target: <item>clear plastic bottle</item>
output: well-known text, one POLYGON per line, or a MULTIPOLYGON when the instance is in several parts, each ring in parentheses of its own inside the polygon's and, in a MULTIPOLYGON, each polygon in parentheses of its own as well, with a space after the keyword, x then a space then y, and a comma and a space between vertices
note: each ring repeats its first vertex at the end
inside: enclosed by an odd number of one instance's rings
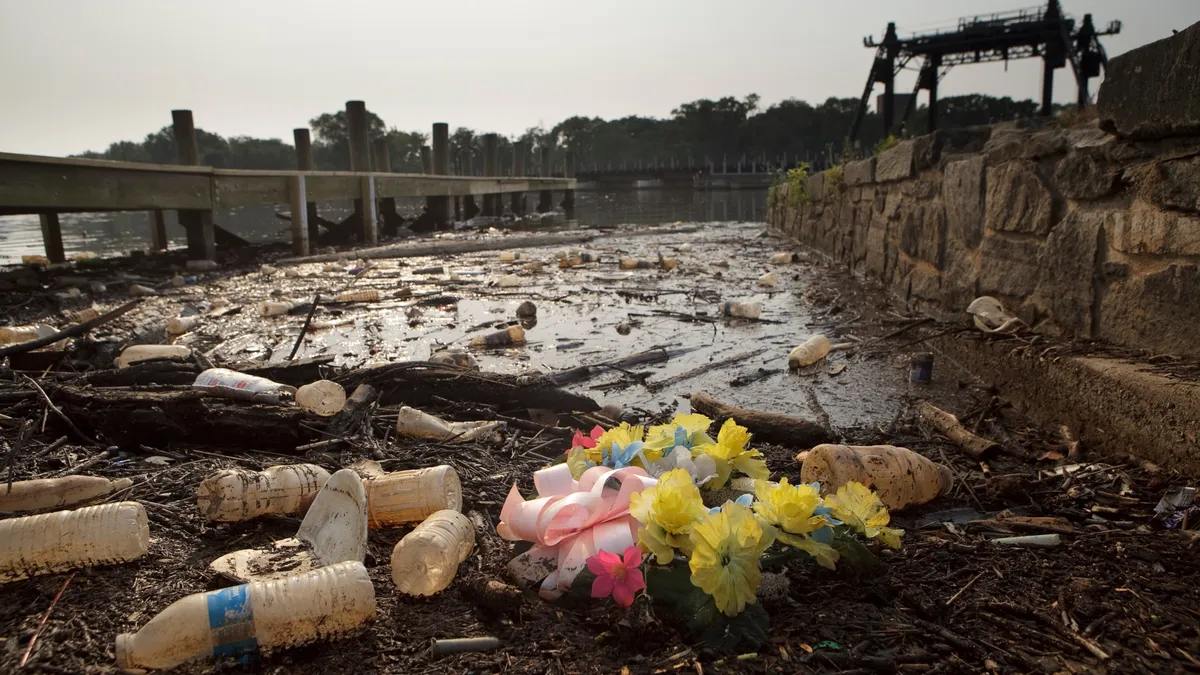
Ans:
POLYGON ((192 315, 194 316, 176 317, 169 319, 166 325, 166 333, 169 335, 180 335, 189 331, 200 325, 202 319, 200 316, 192 315))
POLYGON ((296 393, 296 388, 275 382, 268 379, 222 368, 211 368, 200 373, 193 384, 193 388, 212 396, 266 403, 282 403, 292 400, 296 393))
POLYGON ((524 344, 526 340, 524 329, 518 325, 486 335, 473 338, 469 344, 473 347, 492 347, 524 344))
POLYGON ((373 617, 376 612, 375 593, 367 571, 360 561, 339 563, 290 576, 191 595, 174 602, 135 633, 119 634, 115 642, 116 665, 123 669, 140 668, 169 669, 192 660, 252 653, 260 650, 292 647, 346 635, 373 617))
POLYGON ((295 307, 303 303, 289 300, 268 300, 257 303, 256 307, 261 317, 281 316, 286 314, 295 307))
POLYGON ((762 303, 758 302, 723 302, 719 307, 720 314, 727 317, 738 317, 743 318, 756 319, 760 317, 762 309, 762 303))
POLYGON ((381 296, 378 289, 362 289, 360 290, 350 290, 344 291, 335 296, 334 301, 340 303, 363 302, 375 302, 380 300, 381 296))
POLYGON ((774 288, 778 283, 778 277, 776 273, 772 271, 764 274, 759 277, 756 283, 759 286, 767 288, 774 288))
POLYGON ((504 251, 499 254, 499 261, 516 261, 525 259, 524 258, 521 252, 504 251))
POLYGON ((75 475, 56 478, 17 481, 9 485, 0 485, 0 513, 18 513, 67 508, 79 504, 95 500, 131 486, 133 481, 127 477, 113 480, 104 477, 75 475))
POLYGON ((509 274, 500 278, 497 285, 501 288, 513 288, 521 286, 521 281, 520 277, 514 274, 509 274))
POLYGON ((158 290, 139 284, 129 284, 128 289, 129 294, 136 297, 155 296, 159 295, 158 290))
POLYGON ((116 502, 69 511, 61 511, 0 521, 0 583, 78 568, 132 561, 146 554, 149 544, 148 522, 144 507, 136 502, 116 502))
POLYGON ((25 326, 13 326, 0 328, 0 345, 15 344, 26 342, 49 336, 57 332, 55 328, 45 324, 25 326))
POLYGON ((457 472, 450 466, 442 465, 429 468, 390 473, 366 479, 364 483, 367 497, 369 527, 375 529, 422 521, 439 510, 461 511, 462 502, 461 485, 457 472))
POLYGON ((402 435, 419 438, 428 438, 450 442, 466 442, 489 434, 496 429, 504 427, 504 422, 473 421, 463 422, 448 422, 438 417, 407 406, 402 406, 397 417, 397 432, 402 435))
POLYGON ((812 365, 827 355, 831 349, 831 345, 827 337, 822 334, 815 334, 793 349, 788 356, 789 368, 796 369, 812 365))
POLYGON ((82 323, 99 317, 100 313, 98 309, 94 307, 89 307, 76 311, 64 311, 64 317, 72 324, 82 323))
POLYGON ((458 511, 442 510, 434 513, 396 544, 391 558, 392 578, 400 592, 411 595, 425 596, 434 594, 445 589, 456 575, 458 566, 470 555, 475 543, 475 531, 469 519, 458 511))
POLYGON ((949 469, 905 448, 887 445, 869 446, 857 446, 822 444, 811 449, 805 457, 801 471, 801 480, 805 483, 819 482, 822 494, 832 494, 848 482, 858 482, 874 489, 883 503, 890 509, 901 509, 909 505, 926 503, 948 490, 952 483, 952 475, 949 469))
POLYGON ((631 257, 621 257, 619 260, 619 266, 621 270, 642 269, 647 269, 653 266, 650 261, 638 259, 631 257))
POLYGON ((262 515, 288 515, 298 513, 303 503, 322 488, 331 475, 322 467, 311 464, 274 466, 259 472, 240 469, 226 469, 210 475, 201 482, 197 489, 197 504, 202 515, 207 519, 218 522, 234 522, 246 520, 262 515))
POLYGON ((770 261, 773 264, 789 264, 796 261, 796 254, 791 252, 777 252, 771 256, 770 261))
POLYGON ((341 411, 346 401, 347 396, 344 388, 335 382, 327 380, 319 380, 302 386, 297 389, 295 397, 297 406, 306 411, 322 416, 332 416, 341 411))
POLYGON ((134 345, 124 349, 115 361, 115 365, 118 369, 126 368, 139 362, 162 358, 190 358, 192 352, 190 348, 180 345, 134 345))

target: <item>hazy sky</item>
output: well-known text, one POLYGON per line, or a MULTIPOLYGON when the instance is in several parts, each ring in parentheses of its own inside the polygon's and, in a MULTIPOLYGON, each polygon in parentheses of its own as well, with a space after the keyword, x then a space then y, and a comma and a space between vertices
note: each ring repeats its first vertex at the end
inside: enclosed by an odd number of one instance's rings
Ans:
MULTIPOLYGON (((0 0, 0 151, 54 155, 104 149, 111 140, 137 140, 169 123, 172 108, 191 108, 199 127, 225 135, 291 138, 291 130, 319 113, 341 109, 347 99, 362 99, 391 126, 427 132, 433 121, 514 135, 541 122, 548 127, 569 116, 667 115, 682 101, 759 93, 763 107, 790 97, 817 103, 831 96, 859 97, 874 53, 861 45, 865 34, 880 37, 889 19, 903 32, 954 25, 958 17, 1037 5, 1037 0, 363 0, 0 0)), ((1122 19, 1122 34, 1104 40, 1111 57, 1200 21, 1200 0, 1062 0, 1069 14, 1093 13, 1098 27, 1122 19)), ((976 92, 1034 99, 1040 92, 1040 60, 954 68, 942 81, 942 96, 976 92)), ((1056 100, 1074 100, 1070 68, 1056 71, 1056 100)), ((897 91, 910 91, 914 73, 903 73, 897 91)))

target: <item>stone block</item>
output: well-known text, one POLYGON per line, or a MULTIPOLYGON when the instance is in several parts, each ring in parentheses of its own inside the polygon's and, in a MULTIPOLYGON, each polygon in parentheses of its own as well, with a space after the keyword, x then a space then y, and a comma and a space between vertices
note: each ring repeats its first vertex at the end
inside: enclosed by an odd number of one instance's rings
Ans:
POLYGON ((1035 160, 1063 153, 1068 149, 1068 138, 1066 130, 1056 129, 1028 133, 1016 130, 1007 129, 1002 131, 998 130, 986 144, 983 151, 987 158, 989 166, 997 166, 1004 163, 1021 159, 1035 160))
POLYGON ((882 279, 885 271, 887 250, 887 220, 880 215, 876 215, 871 221, 865 237, 865 267, 867 274, 873 276, 878 279, 882 279))
POLYGON ((1024 235, 1012 236, 1000 233, 989 233, 984 237, 980 246, 979 257, 978 290, 981 295, 996 295, 1023 299, 1034 292, 1040 275, 1039 266, 1043 241, 1024 235))
POLYGON ((944 255, 946 222, 944 210, 938 205, 914 204, 903 210, 900 223, 900 249, 909 256, 927 262, 940 269, 943 264, 944 255))
POLYGON ((903 180, 913 177, 915 173, 914 153, 915 143, 911 139, 899 143, 882 153, 876 158, 875 173, 875 182, 881 182, 903 180))
POLYGON ((1044 235, 1048 233, 1053 224, 1053 196, 1038 174, 1036 164, 1029 161, 1015 161, 987 169, 986 203, 985 208, 985 227, 994 232, 1014 232, 1044 235))
POLYGON ((1128 211, 1105 211, 1105 221, 1108 241, 1112 248, 1127 254, 1143 254, 1193 256, 1200 255, 1200 217, 1174 211, 1164 211, 1142 200, 1137 200, 1128 211))
POLYGON ((818 202, 823 201, 825 196, 825 176, 823 172, 819 172, 808 176, 806 184, 807 193, 811 201, 818 202))
POLYGON ((1151 171, 1143 189, 1143 195, 1159 206, 1166 208, 1173 208, 1200 213, 1200 157, 1186 160, 1167 161, 1156 163, 1151 171))
POLYGON ((922 178, 904 182, 900 184, 899 188, 902 194, 910 198, 923 200, 932 198, 938 194, 939 188, 939 182, 922 178))
POLYGON ((1103 154, 1082 150, 1075 150, 1057 163, 1054 176, 1056 185, 1065 198, 1079 200, 1093 200, 1105 197, 1113 192, 1117 172, 1104 160, 1103 154))
POLYGON ((875 167, 876 158, 872 157, 867 159, 857 161, 849 162, 844 166, 844 176, 845 184, 851 186, 872 183, 875 181, 875 167))
POLYGON ((1075 209, 1048 236, 1042 256, 1037 293, 1049 308, 1054 322, 1077 336, 1091 338, 1094 333, 1093 309, 1097 277, 1100 271, 1104 227, 1106 212, 1075 209))
POLYGON ((1200 356, 1200 348, 1196 339, 1196 326, 1200 325, 1200 305, 1195 299, 1200 296, 1200 267, 1190 264, 1170 264, 1156 270, 1133 274, 1127 279, 1110 284, 1100 303, 1099 331, 1097 337, 1109 341, 1132 346, 1162 354, 1200 356))
POLYGON ((969 249, 977 248, 984 235, 984 192, 985 160, 983 155, 972 155, 962 160, 949 163, 944 167, 942 193, 946 211, 947 223, 947 236, 963 244, 969 249))
POLYGON ((916 263, 908 274, 907 285, 907 300, 917 299, 934 302, 940 302, 942 295, 943 276, 939 270, 925 263, 916 263))
POLYGON ((1109 60, 1097 102, 1101 127, 1125 137, 1144 139, 1154 139, 1187 135, 1200 135, 1200 42, 1200 21, 1174 35, 1126 52, 1109 60))
MULTIPOLYGON (((882 193, 882 200, 884 202, 883 215, 888 219, 895 219, 899 217, 901 207, 905 204, 906 200, 901 191, 894 186, 882 193)), ((883 191, 884 187, 879 189, 883 191)))

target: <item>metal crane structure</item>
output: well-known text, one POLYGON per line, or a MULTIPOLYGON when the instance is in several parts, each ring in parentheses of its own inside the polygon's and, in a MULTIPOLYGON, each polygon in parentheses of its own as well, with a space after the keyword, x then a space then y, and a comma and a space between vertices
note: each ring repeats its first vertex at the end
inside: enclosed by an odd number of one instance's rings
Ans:
POLYGON ((1101 68, 1107 68, 1107 55, 1098 38, 1121 32, 1121 21, 1113 20, 1102 32, 1095 29, 1091 14, 1085 14, 1080 24, 1063 13, 1059 0, 1049 0, 1045 6, 960 19, 956 27, 900 38, 895 23, 889 23, 882 41, 877 43, 872 36, 864 37, 864 47, 876 49, 876 54, 849 137, 856 139, 875 83, 884 83, 882 114, 886 133, 892 133, 896 124, 895 76, 914 59, 923 59, 917 82, 901 121, 907 120, 914 108, 918 92, 923 89, 929 92, 929 132, 937 128, 937 83, 952 66, 1040 57, 1044 60, 1041 115, 1051 115, 1054 70, 1070 64, 1078 86, 1078 105, 1083 108, 1089 101, 1089 79, 1100 76, 1101 68))

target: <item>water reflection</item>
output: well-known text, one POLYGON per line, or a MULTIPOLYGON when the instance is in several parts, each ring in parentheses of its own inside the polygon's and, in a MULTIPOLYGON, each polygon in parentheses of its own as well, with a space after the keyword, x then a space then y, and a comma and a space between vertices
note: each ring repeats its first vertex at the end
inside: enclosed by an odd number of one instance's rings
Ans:
MULTIPOLYGON (((765 218, 766 190, 698 191, 690 189, 629 189, 616 190, 588 190, 578 192, 576 200, 577 218, 581 226, 605 227, 626 224, 656 224, 680 221, 733 221, 758 222, 765 218)), ((64 214, 60 216, 65 251, 68 256, 87 251, 106 256, 125 254, 132 250, 144 249, 149 243, 150 224, 146 212, 64 214)), ((287 210, 285 206, 262 205, 217 211, 215 221, 251 242, 287 242, 290 236, 289 223, 276 217, 276 213, 287 210)), ((22 254, 44 254, 39 218, 35 215, 0 216, 0 264, 18 263, 22 254)), ((173 248, 186 246, 186 235, 172 210, 166 213, 167 234, 173 248)), ((321 216, 339 221, 350 212, 350 203, 321 204, 321 216)), ((424 201, 420 199, 400 199, 397 210, 408 216, 417 215, 424 201)), ((561 201, 561 193, 555 193, 555 202, 561 201)))

